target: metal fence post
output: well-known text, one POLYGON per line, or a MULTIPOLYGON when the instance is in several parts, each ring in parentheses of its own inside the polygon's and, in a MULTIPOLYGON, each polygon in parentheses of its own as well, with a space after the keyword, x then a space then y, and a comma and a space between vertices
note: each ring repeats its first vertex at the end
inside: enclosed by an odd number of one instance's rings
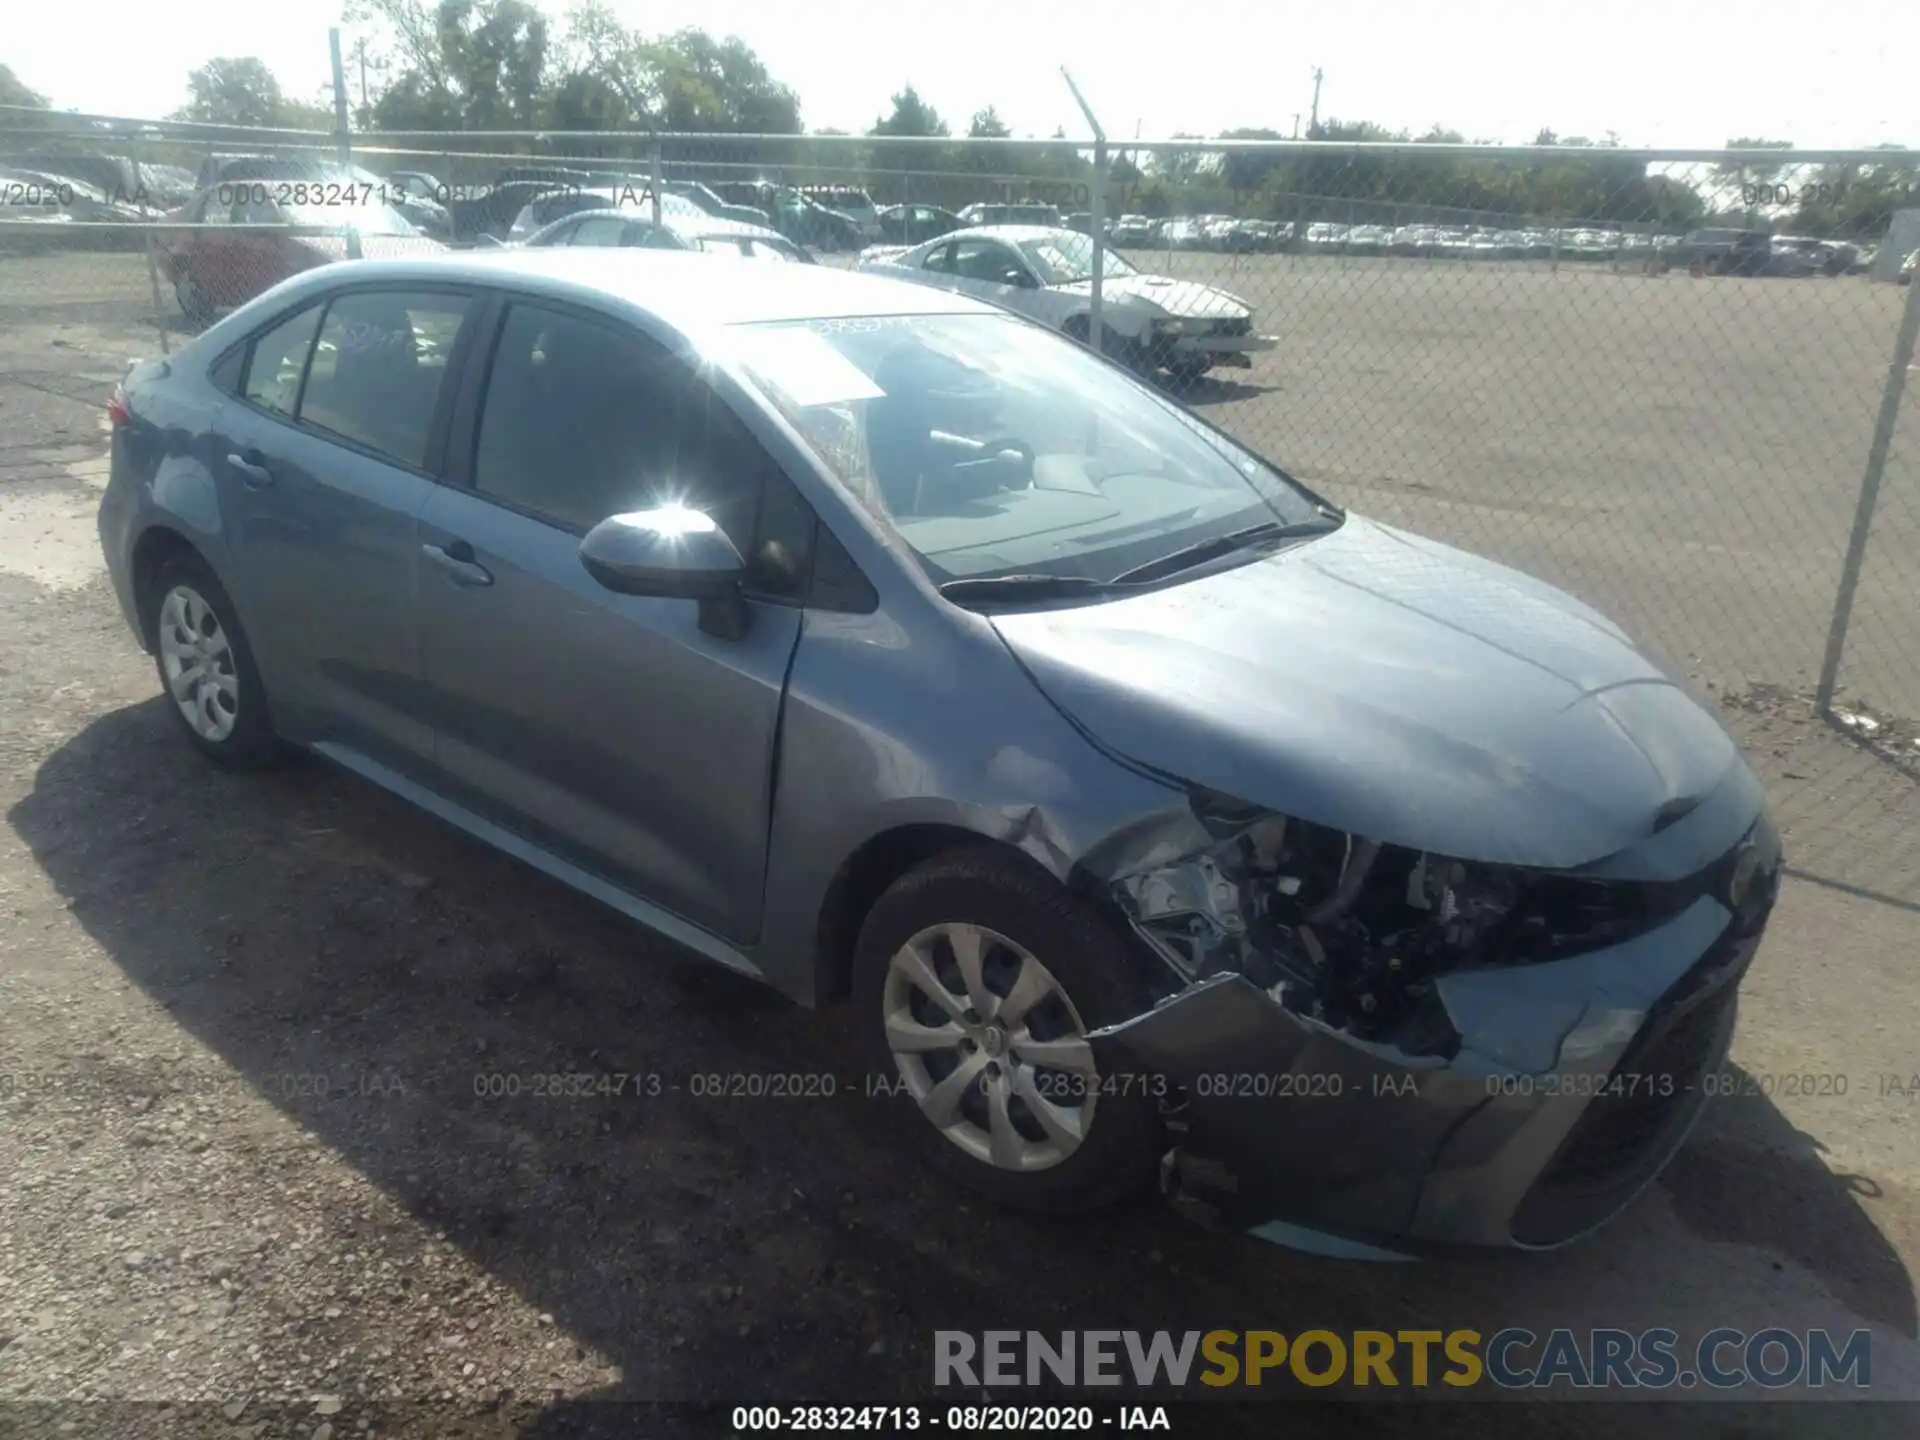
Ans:
POLYGON ((1886 464, 1920 328, 1920 283, 1909 286, 1858 499, 1833 611, 1815 702, 1818 712, 1830 713, 1856 592, 1886 464))
POLYGON ((651 139, 650 150, 650 187, 652 214, 652 223, 657 227, 661 224, 662 206, 663 166, 662 144, 657 134, 651 139))
MULTIPOLYGON (((151 225, 141 224, 141 237, 149 282, 152 316, 163 357, 171 353, 155 251, 156 243, 155 233, 151 225)), ((136 194, 128 199, 147 209, 149 197, 146 192, 147 169, 146 165, 147 149, 142 137, 135 136, 129 153, 135 168, 136 194)))
POLYGON ((1106 138, 1103 129, 1064 65, 1060 72, 1095 136, 1094 153, 1094 172, 1090 189, 1089 227, 1093 249, 1090 294, 1089 340, 1097 353, 1104 354, 1103 299, 1104 243, 1103 223, 1105 168, 1107 163, 1106 138))
MULTIPOLYGON (((329 41, 335 113, 335 132, 339 162, 344 170, 350 169, 352 163, 347 92, 338 27, 329 29, 329 41)), ((362 258, 362 247, 358 227, 350 224, 346 231, 346 249, 349 260, 362 258)))

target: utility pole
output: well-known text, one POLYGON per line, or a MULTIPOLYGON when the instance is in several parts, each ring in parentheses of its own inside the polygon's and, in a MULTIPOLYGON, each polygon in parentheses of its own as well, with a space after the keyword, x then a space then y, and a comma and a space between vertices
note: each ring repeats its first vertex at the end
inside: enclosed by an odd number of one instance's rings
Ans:
POLYGON ((1309 130, 1309 139, 1318 138, 1319 124, 1318 118, 1321 86, 1324 72, 1317 65, 1312 72, 1314 85, 1309 130))
POLYGON ((1294 112, 1292 119, 1292 138, 1296 140, 1299 138, 1299 122, 1300 116, 1299 112, 1294 112))
POLYGON ((369 111, 367 80, 366 39, 362 36, 356 40, 355 51, 358 64, 361 96, 361 112, 363 116, 369 111))

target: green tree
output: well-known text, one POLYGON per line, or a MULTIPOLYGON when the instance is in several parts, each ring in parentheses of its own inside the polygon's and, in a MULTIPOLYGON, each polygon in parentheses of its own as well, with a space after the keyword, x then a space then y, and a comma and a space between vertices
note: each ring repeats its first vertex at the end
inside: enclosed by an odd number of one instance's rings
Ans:
POLYGON ((288 97, 264 62, 254 57, 219 57, 188 72, 189 103, 173 113, 175 119, 212 124, 311 130, 332 130, 335 121, 331 105, 297 100, 288 97))
POLYGON ((791 88, 773 80, 760 58, 737 36, 717 41, 703 30, 685 29, 648 47, 647 55, 654 68, 660 99, 656 118, 665 129, 770 134, 797 134, 801 130, 798 97, 791 88))
POLYGON ((548 87, 549 33, 545 16, 527 0, 359 0, 350 0, 346 14, 348 21, 375 24, 384 34, 388 53, 375 56, 377 66, 395 75, 372 109, 375 124, 383 129, 490 128, 532 128, 540 124, 548 87))
POLYGON ((946 121, 909 84, 893 95, 891 113, 878 119, 868 133, 873 136, 922 138, 926 143, 874 146, 869 164, 874 172, 942 172, 951 167, 951 148, 939 142, 950 134, 946 121))
MULTIPOLYGON (((1259 190, 1276 171, 1285 165, 1285 157, 1268 151, 1228 150, 1224 155, 1222 171, 1224 180, 1232 191, 1244 195, 1259 190)), ((1253 127, 1234 129, 1222 132, 1220 138, 1224 140, 1248 140, 1271 141, 1285 139, 1279 132, 1271 129, 1253 127)))
POLYGON ((254 57, 216 58, 189 72, 187 84, 190 98, 186 106, 176 112, 175 118, 196 122, 242 126, 271 127, 281 122, 285 98, 278 82, 264 62, 254 57))
POLYGON ((945 137, 951 134, 946 123, 934 108, 918 95, 917 90, 910 84, 892 96, 892 110, 888 115, 878 119, 868 134, 907 137, 945 137))
POLYGON ((0 64, 0 104, 29 107, 37 109, 49 109, 48 98, 33 90, 18 78, 10 66, 0 64))
MULTIPOLYGON (((1730 211, 1736 206, 1746 207, 1751 214, 1754 209, 1748 187, 1771 186, 1792 170, 1790 162, 1784 159, 1778 163, 1744 162, 1717 164, 1708 171, 1706 179, 1710 197, 1715 203, 1730 211)), ((1736 137, 1727 142, 1728 149, 1761 149, 1788 152, 1793 148, 1791 142, 1760 137, 1736 137)))
POLYGON ((1002 139, 1011 137, 1011 129, 999 118, 996 107, 989 105, 973 114, 967 135, 972 138, 1002 139))
MULTIPOLYGON (((684 29, 668 37, 650 37, 622 23, 600 0, 590 0, 572 13, 558 64, 552 107, 555 126, 799 135, 802 128, 798 98, 792 89, 774 79, 758 56, 737 36, 718 40, 698 29, 684 29)), ((738 162, 786 163, 794 159, 795 147, 764 144, 727 151, 727 160, 738 162)), ((713 159, 711 146, 686 152, 713 159)))

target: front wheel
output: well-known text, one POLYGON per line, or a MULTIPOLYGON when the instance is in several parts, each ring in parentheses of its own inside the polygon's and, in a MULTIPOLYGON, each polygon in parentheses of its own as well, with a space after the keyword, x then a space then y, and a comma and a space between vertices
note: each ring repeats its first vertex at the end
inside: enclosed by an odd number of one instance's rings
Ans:
POLYGON ((983 848, 936 856, 895 883, 874 906, 862 929, 855 960, 855 993, 872 1067, 885 1079, 907 1137, 940 1169, 971 1189, 1015 1207, 1050 1212, 1081 1212, 1108 1204, 1139 1184, 1154 1165, 1159 1129, 1153 1077, 1104 1074, 1087 1037, 1092 1030, 1142 1012, 1151 1004, 1135 978, 1130 942, 1115 923, 1024 858, 983 848))

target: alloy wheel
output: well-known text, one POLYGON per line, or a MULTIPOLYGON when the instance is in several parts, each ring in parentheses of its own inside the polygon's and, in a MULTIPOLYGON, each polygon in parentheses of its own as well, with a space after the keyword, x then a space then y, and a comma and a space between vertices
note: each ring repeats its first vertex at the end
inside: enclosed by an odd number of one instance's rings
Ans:
POLYGON ((229 637, 216 612, 199 592, 184 583, 170 589, 162 601, 158 626, 158 649, 167 690, 194 733, 210 742, 219 743, 229 738, 239 718, 239 679, 229 637))
POLYGON ((882 998, 886 1041, 905 1085, 928 1119, 962 1150, 997 1169, 1028 1172, 1050 1169, 1073 1155, 1089 1134, 1098 1097, 1099 1073, 1082 1019, 1059 981, 1034 955, 1004 935, 976 924, 942 923, 916 933, 890 958, 882 998))

